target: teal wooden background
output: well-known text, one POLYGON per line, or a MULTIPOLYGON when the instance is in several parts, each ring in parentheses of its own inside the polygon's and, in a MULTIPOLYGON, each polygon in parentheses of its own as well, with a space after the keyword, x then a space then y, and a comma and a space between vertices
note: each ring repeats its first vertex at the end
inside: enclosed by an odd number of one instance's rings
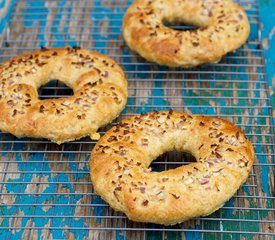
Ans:
MULTIPOLYGON (((97 195, 93 194, 89 178, 88 160, 90 152, 95 142, 88 139, 57 146, 45 140, 17 139, 8 134, 2 134, 0 140, 1 159, 0 164, 0 214, 0 238, 19 239, 51 239, 210 239, 273 239, 272 235, 260 235, 256 232, 274 234, 274 181, 272 181, 274 172, 274 131, 272 123, 272 111, 275 122, 274 69, 275 64, 274 49, 274 1, 263 0, 256 6, 253 0, 245 0, 241 1, 250 17, 252 31, 248 43, 235 53, 231 53, 220 63, 187 70, 170 69, 145 62, 134 54, 122 43, 120 26, 123 13, 131 1, 120 0, 106 1, 61 1, 30 1, 1 0, 0 5, 0 20, 1 40, 0 60, 4 61, 17 54, 43 46, 57 47, 67 45, 72 46, 77 45, 102 52, 113 57, 126 71, 129 82, 129 99, 122 116, 158 109, 188 110, 195 114, 202 114, 219 116, 232 121, 242 128, 254 144, 257 156, 253 171, 247 182, 237 194, 220 210, 206 218, 200 218, 172 227, 166 227, 150 224, 140 224, 127 221, 122 213, 114 213, 97 195), (266 68, 262 66, 262 46, 266 62, 266 68), (258 9, 262 21, 258 23, 258 9), (261 31, 262 45, 258 39, 261 31)), ((57 92, 54 82, 43 90, 45 96, 53 94, 67 94, 65 87, 59 84, 57 92)), ((158 160, 158 164, 153 165, 155 169, 165 169, 164 161, 169 160, 180 163, 182 156, 177 157, 168 155, 158 160)), ((101 135, 106 130, 102 128, 101 135)))
POLYGON ((273 0, 261 0, 259 1, 260 7, 260 13, 262 30, 261 31, 262 35, 262 39, 264 50, 264 54, 266 61, 266 68, 267 74, 270 93, 270 96, 273 109, 273 114, 274 124, 275 122, 275 53, 275 1, 273 0))

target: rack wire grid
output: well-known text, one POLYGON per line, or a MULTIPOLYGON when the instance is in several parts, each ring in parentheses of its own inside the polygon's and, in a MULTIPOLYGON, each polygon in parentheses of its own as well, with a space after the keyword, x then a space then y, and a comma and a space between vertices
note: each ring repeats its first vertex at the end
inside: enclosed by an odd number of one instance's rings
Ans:
MULTIPOLYGON (((1 63, 14 56, 41 47, 78 46, 103 53, 113 58, 124 68, 129 84, 129 96, 126 108, 121 115, 113 124, 126 116, 154 110, 170 109, 220 117, 233 122, 243 130, 254 145, 256 156, 255 163, 247 181, 227 203, 219 210, 207 217, 199 217, 175 226, 164 226, 129 221, 125 215, 111 209, 93 190, 89 174, 89 155, 96 142, 86 138, 61 145, 57 145, 44 139, 17 138, 9 134, 1 133, 0 138, 0 239, 7 239, 165 239, 274 239, 275 224, 274 187, 274 137, 271 105, 268 88, 260 32, 259 8, 256 0, 240 0, 239 2, 247 12, 251 26, 251 34, 246 44, 235 52, 227 55, 218 64, 209 64, 190 69, 173 69, 146 62, 126 46, 121 35, 121 27, 123 14, 132 1, 122 0, 64 1, 58 0, 28 0, 23 1, 11 1, 9 20, 1 39, 0 59, 1 63)), ((153 161, 152 166, 155 171, 159 171, 177 167, 192 160, 189 155, 178 153, 168 153, 153 161)), ((40 98, 51 98, 71 95, 72 91, 59 81, 52 81, 40 89, 40 98)), ((101 135, 113 125, 112 124, 100 130, 101 135)), ((181 25, 176 28, 184 30, 186 26, 181 25)))

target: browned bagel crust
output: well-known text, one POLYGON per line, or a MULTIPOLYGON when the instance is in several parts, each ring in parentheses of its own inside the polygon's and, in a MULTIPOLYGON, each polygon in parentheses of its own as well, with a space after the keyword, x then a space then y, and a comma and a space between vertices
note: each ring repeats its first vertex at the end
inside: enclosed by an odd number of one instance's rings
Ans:
POLYGON ((247 139, 243 132, 231 123, 214 117, 194 116, 182 113, 169 111, 163 111, 134 116, 126 119, 106 133, 99 141, 93 149, 90 161, 91 178, 95 191, 116 210, 124 212, 132 221, 149 222, 168 225, 176 224, 191 218, 208 215, 222 206, 237 190, 247 178, 253 164, 254 152, 252 145, 247 139), (196 158, 197 162, 170 170, 161 172, 152 172, 148 165, 159 155, 171 150, 191 152, 196 158))
POLYGON ((211 63, 219 61, 222 56, 240 47, 247 40, 250 29, 249 23, 246 15, 240 6, 230 0, 136 0, 128 9, 124 17, 123 26, 123 35, 126 42, 132 50, 136 51, 143 57, 149 61, 155 62, 159 64, 175 67, 179 66, 184 67, 190 67, 205 63, 211 63), (195 25, 200 27, 199 29, 183 31, 174 30, 164 26, 163 22, 174 23, 182 22, 195 25))
POLYGON ((99 127, 108 123, 116 117, 126 104, 127 92, 127 84, 122 69, 111 59, 98 53, 76 48, 60 48, 58 49, 43 49, 23 54, 8 61, 0 67, 0 129, 4 132, 9 132, 18 137, 40 137, 49 139, 54 142, 60 143, 95 134, 99 127), (42 100, 39 99, 37 89, 52 79, 58 79, 73 89, 74 95, 67 98, 63 98, 42 100))

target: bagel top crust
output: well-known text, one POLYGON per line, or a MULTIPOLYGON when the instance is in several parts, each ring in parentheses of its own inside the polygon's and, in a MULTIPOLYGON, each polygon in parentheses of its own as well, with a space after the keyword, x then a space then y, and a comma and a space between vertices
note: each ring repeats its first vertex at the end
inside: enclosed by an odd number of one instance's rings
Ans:
POLYGON ((117 116, 126 104, 127 92, 127 83, 122 69, 111 59, 98 53, 78 48, 61 48, 57 49, 43 49, 23 54, 8 61, 0 67, 0 129, 4 132, 9 132, 18 137, 40 137, 49 139, 54 142, 60 143, 80 138, 89 135, 94 136, 99 127, 107 124, 117 116), (41 86, 54 79, 61 81, 74 90, 74 95, 66 98, 40 100, 38 94, 37 89, 41 86))
POLYGON ((247 40, 250 29, 249 23, 246 15, 240 6, 230 0, 136 0, 128 9, 124 17, 123 26, 123 35, 126 42, 132 50, 136 51, 143 57, 149 61, 155 62, 159 64, 174 67, 192 67, 200 64, 218 62, 222 56, 240 47, 247 40), (167 27, 162 23, 185 23, 200 27, 195 30, 178 31, 167 27))
POLYGON ((214 117, 198 116, 192 116, 187 114, 169 111, 163 111, 133 116, 124 120, 105 134, 98 142, 92 152, 90 162, 91 179, 96 192, 116 210, 125 212, 132 221, 149 222, 168 225, 176 224, 191 218, 210 214, 222 206, 237 190, 247 178, 254 162, 254 151, 252 145, 247 139, 243 132, 231 123, 214 117), (150 167, 150 163, 160 155, 172 150, 191 152, 198 162, 161 172, 153 172, 150 167))

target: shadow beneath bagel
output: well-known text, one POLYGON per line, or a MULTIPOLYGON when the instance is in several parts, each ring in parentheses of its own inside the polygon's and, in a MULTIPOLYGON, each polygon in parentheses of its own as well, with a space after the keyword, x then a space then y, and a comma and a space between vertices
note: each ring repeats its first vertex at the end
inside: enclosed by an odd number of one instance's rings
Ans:
POLYGON ((165 171, 167 170, 174 169, 183 165, 187 165, 191 163, 196 162, 196 158, 190 153, 184 152, 171 151, 166 153, 165 153, 154 160, 151 164, 152 171, 157 172, 165 171))

